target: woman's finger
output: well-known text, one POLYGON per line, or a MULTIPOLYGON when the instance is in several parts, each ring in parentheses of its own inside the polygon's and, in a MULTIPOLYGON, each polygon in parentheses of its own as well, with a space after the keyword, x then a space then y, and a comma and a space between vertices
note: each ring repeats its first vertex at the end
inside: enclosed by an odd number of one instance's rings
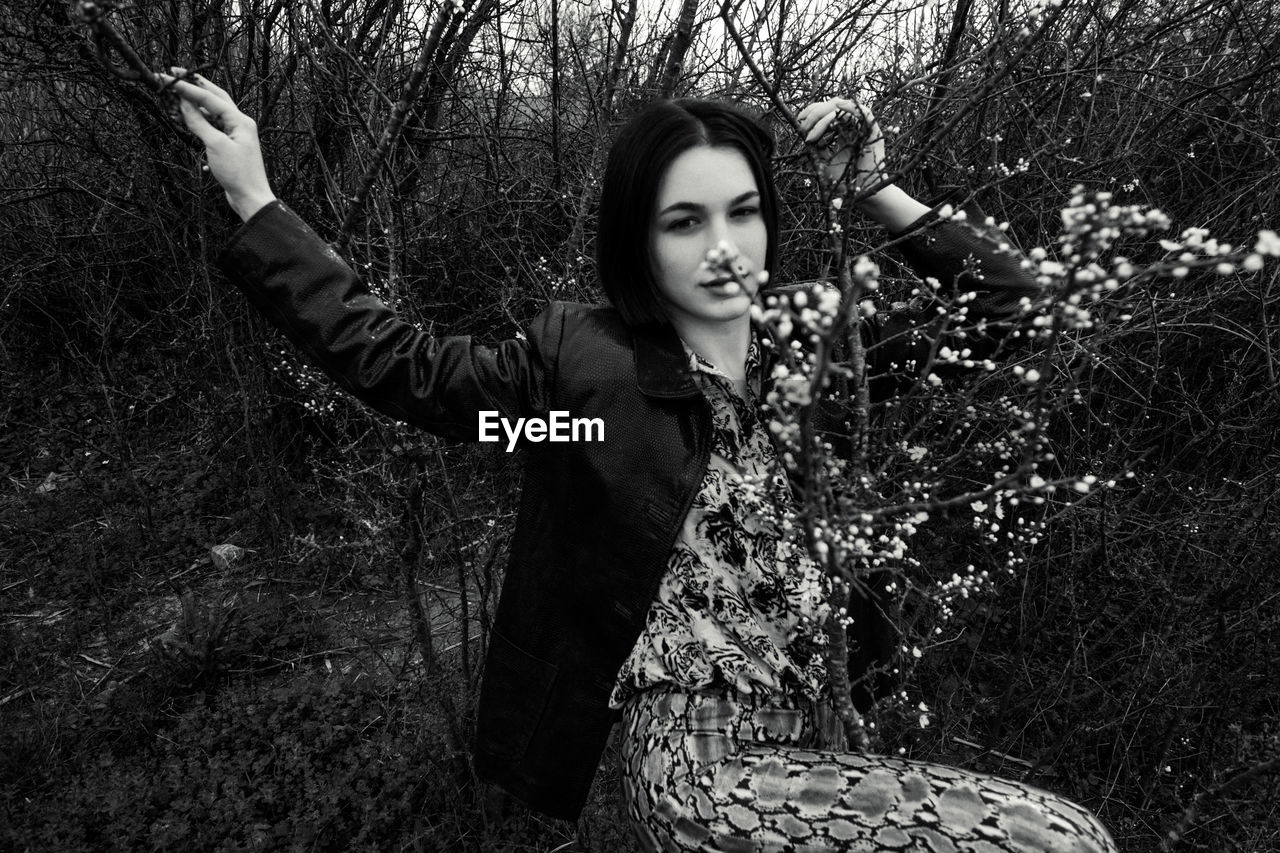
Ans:
POLYGON ((875 117, 872 111, 864 104, 860 100, 840 98, 833 101, 834 105, 838 108, 854 115, 860 116, 862 120, 867 126, 871 126, 875 122, 875 117))
POLYGON ((860 114, 867 127, 873 129, 877 127, 876 118, 871 109, 864 104, 858 101, 857 106, 860 114))
POLYGON ((189 75, 187 69, 176 66, 170 67, 170 72, 175 76, 188 78, 188 82, 194 82, 204 89, 212 92, 222 97, 229 103, 234 104, 234 99, 224 90, 208 78, 197 73, 193 73, 189 75))
POLYGON ((214 119, 220 121, 226 120, 238 111, 237 107, 231 102, 215 93, 193 84, 183 81, 178 81, 173 84, 173 90, 185 100, 192 102, 203 109, 214 119))
POLYGON ((221 89, 216 92, 203 85, 197 85, 181 80, 177 80, 165 74, 156 75, 185 101, 192 102, 203 108, 212 119, 224 124, 233 119, 240 112, 233 101, 221 89))
POLYGON ((861 109, 861 104, 855 100, 844 98, 832 99, 835 107, 844 110, 848 112, 859 113, 861 109))
POLYGON ((873 112, 859 100, 846 98, 834 98, 829 100, 808 104, 797 116, 797 123, 806 143, 813 143, 831 128, 832 122, 836 120, 843 114, 858 116, 865 127, 874 129, 876 120, 873 112))
POLYGON ((207 77, 199 74, 194 74, 193 77, 195 81, 202 89, 213 92, 223 98, 229 103, 234 104, 234 100, 227 91, 223 89, 207 77))
POLYGON ((831 110, 833 106, 831 101, 822 101, 812 103, 803 108, 797 117, 801 132, 805 132, 811 127, 812 123, 818 120, 824 115, 831 110))
POLYGON ((219 138, 225 138, 225 134, 216 128, 202 112, 200 108, 184 98, 179 100, 179 104, 183 119, 187 129, 197 136, 206 147, 212 146, 219 138))
POLYGON ((814 142, 823 136, 837 116, 837 112, 833 111, 821 117, 816 123, 812 129, 805 137, 805 142, 810 143, 814 142))

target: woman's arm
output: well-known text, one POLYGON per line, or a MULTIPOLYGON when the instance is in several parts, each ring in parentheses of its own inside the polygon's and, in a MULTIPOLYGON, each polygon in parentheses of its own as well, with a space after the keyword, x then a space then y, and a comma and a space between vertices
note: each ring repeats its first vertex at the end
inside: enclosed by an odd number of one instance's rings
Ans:
POLYGON ((456 440, 478 440, 480 411, 491 411, 513 423, 520 417, 546 416, 547 394, 565 318, 563 305, 555 302, 528 326, 526 338, 505 340, 492 347, 476 344, 468 337, 430 335, 399 316, 372 293, 356 273, 309 226, 277 199, 263 207, 234 235, 216 263, 248 300, 316 365, 345 390, 374 409, 393 418, 456 440))
MULTIPOLYGON (((858 209, 899 238, 895 247, 920 279, 937 281, 936 295, 944 298, 971 291, 974 295, 964 306, 964 325, 981 321, 990 324, 983 335, 973 336, 971 350, 988 355, 1013 328, 1024 298, 1036 299, 1040 290, 1033 276, 1021 265, 1025 258, 1005 233, 980 221, 943 221, 927 206, 893 183, 858 202, 858 209)), ((806 144, 813 144, 842 123, 860 122, 864 131, 861 149, 855 153, 839 133, 825 167, 828 178, 834 182, 852 180, 852 190, 878 185, 887 174, 884 134, 870 109, 852 100, 839 98, 810 104, 797 116, 806 144)), ((934 311, 909 316, 907 311, 873 318, 866 326, 876 345, 868 354, 882 365, 924 364, 919 359, 929 351, 928 339, 942 333, 944 325, 934 311), (922 325, 925 336, 907 334, 922 325)))
POLYGON ((1027 339, 1020 332, 1031 325, 1031 315, 1024 312, 1023 300, 1038 301, 1042 290, 1031 273, 1023 265, 1025 257, 1004 231, 982 222, 939 220, 932 212, 911 227, 895 248, 918 278, 928 283, 911 302, 874 315, 864 327, 867 338, 868 373, 872 378, 872 396, 878 398, 906 388, 919 376, 930 370, 943 377, 967 372, 961 363, 930 363, 930 353, 943 343, 972 363, 1014 354, 1027 339), (966 293, 964 302, 939 312, 953 298, 966 293))
MULTIPOLYGON (((832 151, 826 165, 826 172, 831 181, 836 182, 852 177, 854 193, 882 182, 886 174, 886 151, 884 134, 872 111, 860 103, 847 99, 837 98, 811 104, 802 110, 797 117, 806 143, 813 144, 839 121, 851 119, 862 122, 866 135, 855 159, 850 146, 841 146, 832 151)), ((919 220, 931 210, 896 184, 888 184, 870 196, 859 201, 856 206, 862 213, 897 235, 919 220)))
POLYGON ((859 210, 894 234, 903 232, 930 212, 931 208, 919 201, 895 184, 890 184, 871 196, 861 201, 857 206, 859 210))
POLYGON ((468 337, 435 337, 397 316, 313 230, 274 196, 268 184, 254 121, 240 112, 228 94, 202 77, 194 83, 174 82, 188 128, 205 143, 210 171, 225 190, 228 201, 244 221, 216 262, 255 307, 338 385, 374 409, 396 419, 456 439, 478 439, 480 411, 493 411, 510 421, 546 411, 546 385, 564 321, 563 307, 553 305, 529 326, 527 338, 509 340, 492 347, 476 345, 468 337))

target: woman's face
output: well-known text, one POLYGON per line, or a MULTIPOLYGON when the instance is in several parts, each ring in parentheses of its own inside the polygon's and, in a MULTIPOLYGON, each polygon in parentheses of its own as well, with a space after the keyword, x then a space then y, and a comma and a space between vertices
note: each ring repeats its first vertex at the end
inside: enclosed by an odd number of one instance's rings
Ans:
POLYGON ((723 279, 724 273, 702 267, 708 251, 725 241, 735 248, 752 273, 764 269, 767 250, 767 232, 761 209, 758 188, 747 159, 734 148, 699 146, 683 152, 670 165, 660 182, 651 229, 651 258, 658 289, 672 321, 682 335, 692 326, 704 328, 726 323, 745 322, 757 287, 753 274, 747 277, 747 292, 723 279))

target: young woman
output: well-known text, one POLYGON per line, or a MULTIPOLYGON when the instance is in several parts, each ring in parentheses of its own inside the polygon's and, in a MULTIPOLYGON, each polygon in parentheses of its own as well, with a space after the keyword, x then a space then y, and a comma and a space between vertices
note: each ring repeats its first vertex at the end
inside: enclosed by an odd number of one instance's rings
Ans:
MULTIPOLYGON (((548 816, 578 818, 612 726, 621 718, 625 798, 643 848, 650 851, 829 850, 1114 851, 1106 830, 1081 807, 1037 789, 942 766, 813 748, 815 714, 824 689, 821 573, 741 500, 743 477, 775 474, 775 452, 758 411, 770 381, 770 355, 748 319, 760 271, 774 272, 778 239, 777 199, 770 169, 771 139, 754 120, 733 106, 699 100, 652 104, 626 125, 611 151, 601 194, 597 264, 610 307, 552 303, 521 337, 489 348, 460 337, 433 338, 393 314, 269 188, 253 123, 216 84, 176 82, 185 123, 206 145, 209 168, 244 223, 217 262, 246 297, 338 384, 381 413, 452 439, 479 439, 482 419, 548 419, 554 411, 603 423, 603 439, 558 442, 524 439, 526 481, 481 686, 474 757, 477 772, 548 816), (735 281, 703 263, 709 251, 725 243, 737 252, 741 277, 735 281)), ((968 314, 1000 323, 1035 289, 1001 235, 943 222, 901 189, 887 185, 862 210, 905 238, 902 252, 919 274, 979 291, 968 314), (981 281, 963 271, 966 259, 981 265, 981 281)), ((885 668, 894 642, 876 600, 852 595, 852 665, 859 673, 885 668)), ((868 329, 881 369, 905 370, 919 345, 877 323, 868 329)), ((801 114, 802 129, 815 140, 849 101, 814 103, 801 114)), ((873 142, 862 152, 837 152, 868 174, 884 157, 873 123, 873 142)), ((888 685, 867 677, 854 697, 865 709, 888 685)))

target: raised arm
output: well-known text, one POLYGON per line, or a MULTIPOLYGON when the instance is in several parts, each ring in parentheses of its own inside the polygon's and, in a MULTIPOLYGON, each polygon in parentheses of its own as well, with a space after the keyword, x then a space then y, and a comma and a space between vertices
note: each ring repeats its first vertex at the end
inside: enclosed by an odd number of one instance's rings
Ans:
POLYGON ((823 136, 831 134, 824 165, 826 174, 842 194, 854 194, 858 211, 885 227, 896 239, 899 252, 921 280, 936 279, 940 296, 975 290, 977 297, 968 304, 967 319, 997 323, 1010 318, 1024 296, 1034 297, 1039 290, 1032 276, 1020 266, 1025 257, 1002 231, 978 221, 943 221, 931 206, 924 204, 895 183, 886 183, 888 168, 884 133, 871 110, 856 100, 836 98, 807 105, 797 116, 806 144, 821 145, 823 136), (856 151, 846 135, 832 131, 856 123, 862 130, 856 135, 862 146, 856 151), (862 197, 862 190, 876 188, 875 193, 862 197))
POLYGON ((808 105, 797 116, 806 144, 813 144, 842 123, 860 122, 863 129, 861 149, 855 152, 848 146, 841 145, 841 137, 836 137, 826 162, 825 171, 832 182, 843 185, 843 190, 859 195, 862 190, 880 186, 877 191, 857 201, 857 209, 892 232, 900 234, 931 210, 896 184, 886 183, 886 149, 883 131, 871 110, 859 102, 847 99, 837 98, 808 105))
POLYGON ((543 414, 564 317, 561 307, 553 305, 529 326, 527 339, 511 339, 492 347, 473 344, 469 337, 433 337, 396 315, 312 229, 273 195, 266 177, 254 121, 240 111, 226 91, 197 76, 193 82, 173 81, 173 88, 180 97, 184 122, 205 143, 210 172, 225 190, 229 203, 245 222, 218 258, 218 265, 254 305, 338 385, 374 409, 396 419, 454 439, 477 439, 480 411, 490 410, 509 420, 543 414))
MULTIPOLYGON (((949 335, 948 343, 957 352, 968 348, 970 360, 982 360, 1001 351, 1000 346, 1016 328, 1023 298, 1035 299, 1041 291, 1034 278, 1021 264, 1026 258, 1005 233, 976 217, 958 216, 945 218, 895 184, 886 182, 888 171, 884 135, 872 111, 856 101, 838 98, 809 104, 797 116, 807 144, 819 145, 824 135, 842 126, 859 123, 861 148, 855 151, 845 134, 835 133, 827 148, 825 172, 841 193, 853 193, 860 212, 884 226, 896 238, 894 246, 921 281, 937 284, 922 290, 927 296, 877 314, 864 325, 874 396, 881 396, 909 385, 924 370, 939 335, 949 335), (943 300, 962 294, 973 293, 961 305, 963 316, 938 315, 938 302, 927 297, 931 293, 943 300), (861 190, 879 187, 876 192, 861 198, 861 190), (982 332, 960 330, 980 325, 982 332)), ((954 364, 930 368, 943 375, 958 371, 954 364)))

